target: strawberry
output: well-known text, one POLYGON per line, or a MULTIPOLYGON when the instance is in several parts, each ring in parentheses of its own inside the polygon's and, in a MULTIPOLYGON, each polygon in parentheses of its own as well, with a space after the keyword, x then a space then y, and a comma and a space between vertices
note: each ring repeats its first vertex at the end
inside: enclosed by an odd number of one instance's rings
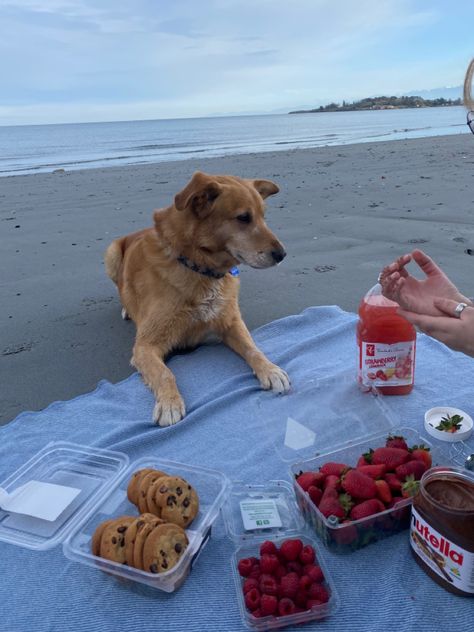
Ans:
POLYGON ((390 487, 386 480, 376 480, 375 483, 377 490, 377 497, 383 502, 387 504, 392 500, 392 495, 390 487))
POLYGON ((266 616, 274 614, 278 608, 278 600, 276 596, 265 594, 261 596, 260 603, 260 609, 262 616, 266 616))
POLYGON ((345 494, 339 494, 335 488, 329 488, 324 492, 318 507, 319 511, 326 517, 333 515, 341 519, 345 517, 350 504, 350 498, 345 494))
POLYGON ((415 480, 414 475, 410 475, 406 477, 405 481, 402 486, 402 496, 405 498, 410 498, 414 496, 418 493, 419 485, 419 481, 415 480))
POLYGON ((313 583, 310 587, 308 591, 308 595, 310 599, 318 600, 323 603, 326 603, 329 599, 329 595, 327 590, 322 584, 318 583, 313 583))
POLYGON ((342 482, 342 487, 351 497, 365 499, 375 498, 377 494, 377 489, 373 479, 368 476, 357 469, 351 469, 344 475, 342 482))
POLYGON ((322 497, 323 491, 322 493, 321 489, 313 485, 309 487, 307 492, 312 502, 317 506, 318 506, 320 501, 322 497))
POLYGON ((374 479, 381 478, 385 474, 386 470, 386 466, 383 464, 374 465, 370 464, 371 465, 365 465, 357 466, 357 470, 367 475, 374 479))
POLYGON ((385 507, 382 502, 378 499, 373 498, 373 499, 366 500, 359 504, 354 506, 351 511, 350 516, 352 520, 358 520, 367 517, 385 510, 385 507))
POLYGON ((299 539, 288 539, 283 542, 280 547, 280 552, 287 561, 293 561, 297 559, 300 553, 303 548, 303 542, 299 539))
POLYGON ((278 612, 279 616, 285 616, 293 614, 295 611, 295 606, 294 602, 290 599, 285 597, 285 598, 280 599, 279 603, 278 604, 278 612))
POLYGON ((404 437, 400 436, 391 436, 389 435, 386 441, 386 447, 390 447, 403 449, 404 450, 408 450, 408 446, 406 442, 404 437))
POLYGON ((402 481, 406 481, 407 477, 413 475, 414 479, 418 481, 426 470, 427 469, 425 463, 422 461, 414 460, 407 463, 401 465, 396 468, 395 473, 398 478, 402 481))
POLYGON ((260 568, 262 573, 269 574, 273 574, 275 570, 276 570, 280 563, 278 557, 273 554, 263 554, 260 559, 260 568))
POLYGON ((326 476, 330 475, 334 475, 339 478, 342 474, 345 471, 350 468, 346 465, 341 463, 331 462, 327 462, 320 468, 320 472, 326 476))
POLYGON ((302 577, 309 577, 312 583, 322 583, 324 580, 324 575, 322 570, 320 566, 313 564, 304 566, 304 571, 305 575, 302 577))
POLYGON ((273 595, 278 595, 278 583, 275 577, 269 574, 265 574, 260 577, 259 585, 259 589, 262 594, 273 595))
POLYGON ((416 445, 411 448, 411 453, 413 458, 417 460, 423 461, 428 469, 432 466, 432 457, 430 453, 430 448, 423 444, 418 445, 420 446, 416 445))
POLYGON ((334 475, 328 475, 325 479, 323 485, 323 489, 325 490, 330 487, 335 488, 339 487, 340 479, 338 476, 334 475))
POLYGON ((250 590, 254 588, 259 588, 259 582, 257 579, 253 578, 247 578, 244 582, 243 586, 243 590, 244 594, 248 592, 250 590))
POLYGON ((312 472, 308 471, 309 472, 303 472, 296 476, 296 480, 299 486, 306 492, 311 485, 317 486, 321 484, 324 479, 320 474, 316 472, 312 472))
POLYGON ((272 554, 276 555, 278 551, 278 550, 275 544, 271 541, 264 541, 260 546, 260 555, 267 554, 272 554))
POLYGON ((356 465, 356 468, 361 468, 359 467, 367 465, 370 463, 366 460, 365 455, 363 455, 359 457, 359 458, 356 465))
POLYGON ((440 423, 436 427, 437 430, 444 431, 450 433, 454 433, 461 429, 463 417, 457 414, 452 415, 446 414, 446 416, 441 418, 440 423))
POLYGON ((385 464, 388 471, 392 471, 401 464, 405 463, 409 460, 410 456, 409 452, 407 450, 403 450, 399 448, 392 448, 382 447, 375 450, 372 455, 372 464, 385 464))
POLYGON ((371 447, 368 452, 364 453, 360 458, 359 461, 363 458, 366 464, 371 464, 374 451, 371 447))
POLYGON ((402 488, 401 482, 395 473, 387 473, 384 478, 384 479, 388 484, 391 490, 397 494, 401 494, 401 486, 402 488))
POLYGON ((299 559, 303 565, 312 564, 313 564, 315 560, 315 553, 314 548, 310 545, 304 545, 299 555, 299 559))
POLYGON ((291 572, 281 578, 279 592, 282 597, 288 597, 293 598, 296 594, 300 587, 299 582, 300 579, 297 573, 291 572))
POLYGON ((260 604, 260 595, 259 590, 255 588, 245 593, 245 603, 248 609, 252 611, 256 610, 260 604))

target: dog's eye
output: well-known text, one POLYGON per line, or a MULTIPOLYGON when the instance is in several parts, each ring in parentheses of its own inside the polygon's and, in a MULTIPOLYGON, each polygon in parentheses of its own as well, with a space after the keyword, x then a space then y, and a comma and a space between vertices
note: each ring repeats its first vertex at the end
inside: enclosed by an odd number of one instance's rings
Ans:
POLYGON ((247 212, 237 216, 236 219, 240 222, 245 223, 247 224, 251 222, 252 218, 250 213, 248 212, 247 212))

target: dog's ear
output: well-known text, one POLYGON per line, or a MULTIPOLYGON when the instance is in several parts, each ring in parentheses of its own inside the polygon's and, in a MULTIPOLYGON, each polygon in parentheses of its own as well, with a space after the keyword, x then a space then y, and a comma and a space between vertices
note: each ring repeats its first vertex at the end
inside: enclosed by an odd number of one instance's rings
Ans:
POLYGON ((221 186, 210 176, 201 172, 196 172, 186 187, 174 197, 174 203, 177 210, 181 211, 186 210, 190 210, 199 218, 206 218, 212 211, 214 201, 221 194, 221 186))
POLYGON ((257 179, 259 180, 253 180, 252 183, 254 187, 263 199, 265 199, 270 196, 279 193, 279 188, 273 181, 267 180, 257 179))

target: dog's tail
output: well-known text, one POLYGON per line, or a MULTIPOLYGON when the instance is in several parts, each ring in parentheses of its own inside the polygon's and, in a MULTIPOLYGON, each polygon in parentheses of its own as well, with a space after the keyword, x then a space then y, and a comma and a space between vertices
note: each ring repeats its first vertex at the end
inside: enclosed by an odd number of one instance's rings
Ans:
POLYGON ((115 239, 108 247, 105 253, 105 259, 104 257, 106 272, 107 274, 115 284, 118 284, 119 275, 123 259, 123 254, 122 239, 115 239))

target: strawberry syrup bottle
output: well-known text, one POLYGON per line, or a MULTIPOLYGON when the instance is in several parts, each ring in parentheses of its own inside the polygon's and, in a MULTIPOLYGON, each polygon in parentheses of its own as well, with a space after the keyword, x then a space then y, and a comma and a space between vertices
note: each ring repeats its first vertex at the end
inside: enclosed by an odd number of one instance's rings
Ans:
POLYGON ((358 381, 365 386, 375 386, 385 395, 404 395, 410 393, 413 388, 414 380, 416 341, 416 331, 412 324, 397 313, 398 304, 382 296, 381 286, 377 283, 363 298, 359 307, 359 321, 357 327, 357 341, 359 349, 359 360, 358 381))

